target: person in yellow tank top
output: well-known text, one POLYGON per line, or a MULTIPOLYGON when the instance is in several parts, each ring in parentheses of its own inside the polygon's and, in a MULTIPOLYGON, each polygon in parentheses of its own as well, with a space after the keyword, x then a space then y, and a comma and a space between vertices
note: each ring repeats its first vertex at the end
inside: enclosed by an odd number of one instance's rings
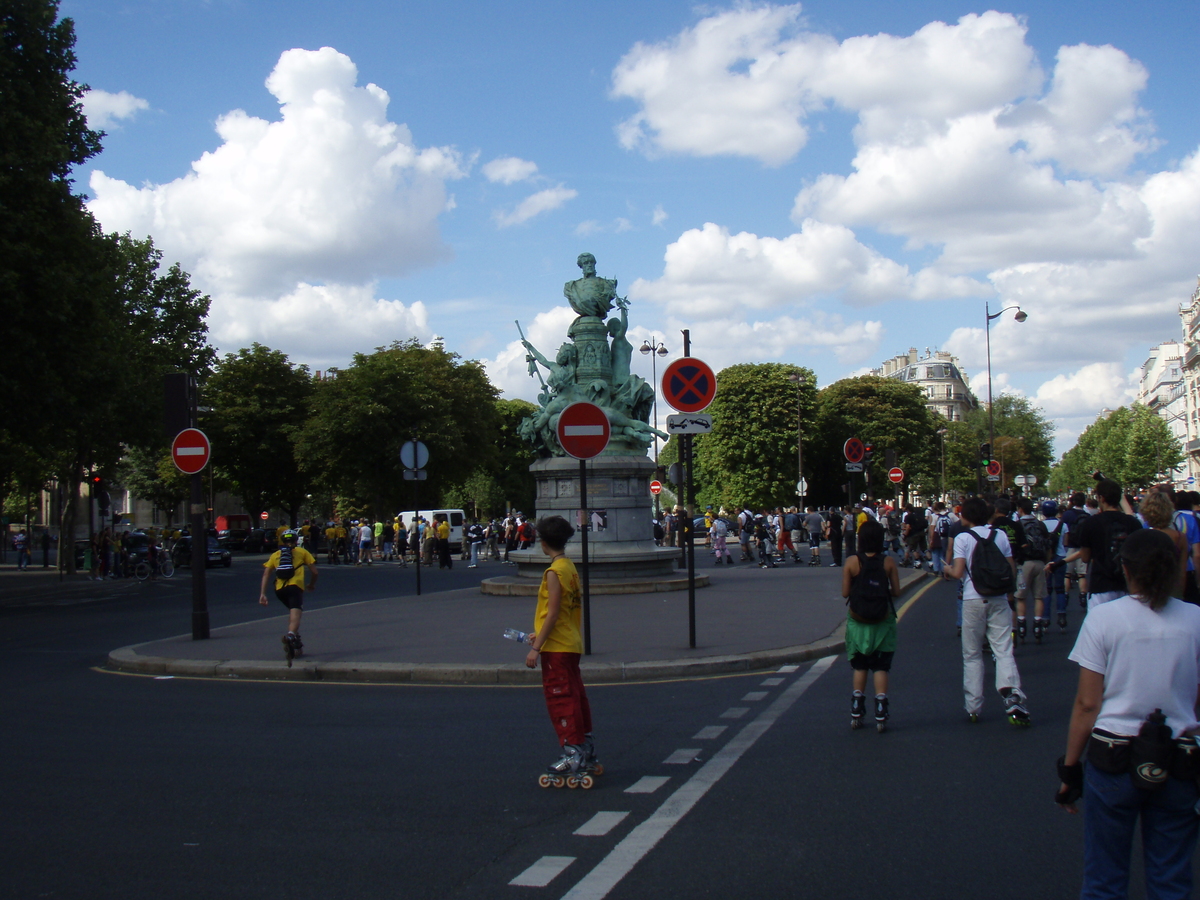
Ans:
POLYGON ((582 596, 580 579, 574 563, 566 556, 565 547, 576 530, 561 516, 550 516, 537 521, 537 532, 542 552, 551 559, 539 589, 533 631, 527 639, 532 647, 525 661, 526 667, 535 668, 540 661, 544 694, 549 714, 563 752, 562 758, 550 766, 547 774, 553 776, 572 776, 582 774, 599 774, 604 770, 596 760, 590 707, 580 671, 580 659, 583 649, 581 630, 582 596))

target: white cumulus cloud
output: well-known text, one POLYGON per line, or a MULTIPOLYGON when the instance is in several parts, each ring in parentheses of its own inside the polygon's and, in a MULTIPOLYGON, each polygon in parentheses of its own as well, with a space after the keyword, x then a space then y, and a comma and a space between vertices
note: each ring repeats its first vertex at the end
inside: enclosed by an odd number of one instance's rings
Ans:
POLYGON ((388 94, 377 85, 357 86, 357 69, 348 57, 328 47, 315 51, 295 49, 284 52, 265 84, 280 103, 280 119, 267 122, 236 109, 217 120, 221 146, 192 163, 192 172, 169 183, 138 188, 95 171, 89 181, 94 199, 89 205, 106 229, 152 235, 170 259, 180 259, 207 291, 242 295, 281 295, 301 283, 366 283, 382 276, 397 275, 447 259, 449 251, 440 238, 437 219, 448 206, 446 181, 464 176, 460 154, 448 147, 418 148, 406 126, 387 120, 388 94))
POLYGON ((537 174, 538 168, 535 163, 515 157, 504 157, 492 160, 482 166, 482 172, 489 181, 501 183, 506 185, 530 179, 537 174))
POLYGON ((1058 418, 1096 417, 1103 408, 1114 409, 1130 404, 1136 398, 1136 389, 1129 374, 1124 371, 1120 362, 1098 362, 1086 365, 1074 372, 1057 375, 1041 385, 1033 399, 1036 405, 1040 406, 1048 417, 1058 418))
POLYGON ((116 121, 133 118, 137 112, 150 109, 149 102, 126 91, 113 93, 97 89, 90 89, 83 96, 81 102, 90 128, 100 130, 108 127, 116 121))
POLYGON ((520 202, 510 211, 499 211, 495 213, 494 218, 498 226, 502 228, 520 224, 541 214, 557 209, 578 195, 577 191, 561 185, 543 190, 531 195, 520 202))

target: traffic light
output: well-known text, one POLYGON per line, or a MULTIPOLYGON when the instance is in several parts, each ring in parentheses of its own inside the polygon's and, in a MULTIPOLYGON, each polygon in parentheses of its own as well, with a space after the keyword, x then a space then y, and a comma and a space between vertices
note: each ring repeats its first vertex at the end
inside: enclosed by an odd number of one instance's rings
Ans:
POLYGON ((873 446, 869 443, 864 445, 863 463, 867 464, 871 462, 873 450, 873 446))
POLYGON ((979 464, 980 468, 986 469, 990 464, 992 460, 991 444, 986 442, 980 444, 979 453, 979 464))

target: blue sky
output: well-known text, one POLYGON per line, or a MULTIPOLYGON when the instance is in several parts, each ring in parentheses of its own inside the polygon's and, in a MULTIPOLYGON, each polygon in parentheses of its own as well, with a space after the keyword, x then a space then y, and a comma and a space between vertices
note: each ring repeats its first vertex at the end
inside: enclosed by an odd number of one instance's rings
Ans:
POLYGON ((1192 42, 1200 17, 1197 3, 1026 3, 994 9, 957 3, 831 2, 694 6, 686 3, 254 2, 243 0, 90 0, 60 7, 77 24, 78 79, 91 85, 88 116, 108 132, 104 152, 76 175, 105 228, 149 235, 214 298, 210 333, 223 352, 260 341, 316 368, 345 365, 355 352, 414 336, 482 360, 508 396, 534 397, 513 319, 544 352, 557 347, 572 316, 560 292, 588 249, 631 300, 631 340, 657 336, 678 356, 683 328, 691 329, 693 353, 718 368, 738 362, 778 361, 811 365, 822 384, 868 369, 911 346, 950 350, 961 357, 977 391, 986 394, 983 311, 1020 302, 1030 318, 1021 326, 1004 317, 992 327, 995 388, 1029 395, 1056 421, 1062 451, 1101 409, 1129 401, 1130 377, 1153 344, 1179 337, 1177 306, 1189 298, 1200 270, 1200 126, 1193 97, 1200 70, 1192 42))

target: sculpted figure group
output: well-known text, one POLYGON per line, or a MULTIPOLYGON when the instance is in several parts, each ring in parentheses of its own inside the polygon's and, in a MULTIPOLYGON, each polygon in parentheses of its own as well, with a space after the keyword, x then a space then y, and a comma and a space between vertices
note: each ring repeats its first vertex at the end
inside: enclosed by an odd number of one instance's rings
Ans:
POLYGON ((584 275, 564 285, 564 295, 578 316, 567 331, 569 340, 561 345, 553 362, 521 335, 531 376, 538 376, 543 386, 539 399, 541 410, 522 421, 518 432, 544 456, 565 455, 557 439, 556 427, 560 413, 573 402, 587 401, 604 408, 612 428, 608 453, 644 453, 656 434, 666 440, 670 437, 648 425, 654 398, 653 388, 641 377, 631 374, 632 345, 628 339, 628 301, 616 295, 617 280, 597 277, 595 257, 585 252, 576 260, 584 275), (615 303, 621 314, 605 322, 604 320, 615 303), (542 379, 540 365, 549 373, 542 379))

